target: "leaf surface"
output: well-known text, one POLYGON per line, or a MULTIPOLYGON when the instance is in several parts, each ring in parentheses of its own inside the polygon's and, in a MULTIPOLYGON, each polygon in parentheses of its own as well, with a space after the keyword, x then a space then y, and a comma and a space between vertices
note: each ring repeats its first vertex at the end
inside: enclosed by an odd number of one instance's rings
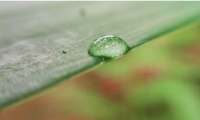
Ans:
POLYGON ((42 90, 58 82, 71 77, 101 63, 101 59, 93 57, 88 54, 88 49, 93 40, 100 36, 110 34, 118 36, 126 41, 128 45, 132 48, 165 34, 199 20, 200 16, 200 2, 1 2, 0 7, 0 89, 0 109, 8 105, 42 90))

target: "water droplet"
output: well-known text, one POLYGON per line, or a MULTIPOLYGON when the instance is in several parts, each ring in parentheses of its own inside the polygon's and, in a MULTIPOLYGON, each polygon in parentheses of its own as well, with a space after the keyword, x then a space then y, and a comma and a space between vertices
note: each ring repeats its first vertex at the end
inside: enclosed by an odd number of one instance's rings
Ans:
POLYGON ((103 59, 107 59, 114 58, 118 57, 124 54, 130 50, 130 48, 125 41, 124 41, 120 38, 116 36, 112 35, 104 35, 106 36, 102 36, 96 39, 91 45, 88 51, 89 54, 96 57, 102 57, 103 59))

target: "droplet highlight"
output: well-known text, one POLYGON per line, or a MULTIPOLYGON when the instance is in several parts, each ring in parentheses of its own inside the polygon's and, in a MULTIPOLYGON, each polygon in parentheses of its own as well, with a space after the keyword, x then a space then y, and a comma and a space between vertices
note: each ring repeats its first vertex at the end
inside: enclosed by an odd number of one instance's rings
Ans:
POLYGON ((130 50, 130 48, 126 42, 120 38, 116 36, 112 35, 105 35, 103 36, 102 36, 93 41, 93 42, 89 48, 88 53, 92 56, 98 57, 102 57, 104 59, 109 59, 118 57, 124 54, 130 50))

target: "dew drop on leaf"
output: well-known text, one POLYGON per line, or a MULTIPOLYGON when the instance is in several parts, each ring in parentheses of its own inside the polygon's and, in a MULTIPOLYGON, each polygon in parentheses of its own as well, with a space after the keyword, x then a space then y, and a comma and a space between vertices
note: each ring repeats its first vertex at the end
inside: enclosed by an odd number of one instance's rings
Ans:
POLYGON ((100 57, 107 59, 115 58, 120 56, 124 54, 130 50, 130 48, 126 42, 120 38, 116 36, 112 35, 105 35, 103 36, 102 36, 93 41, 93 42, 90 47, 88 51, 88 52, 91 56, 100 57))

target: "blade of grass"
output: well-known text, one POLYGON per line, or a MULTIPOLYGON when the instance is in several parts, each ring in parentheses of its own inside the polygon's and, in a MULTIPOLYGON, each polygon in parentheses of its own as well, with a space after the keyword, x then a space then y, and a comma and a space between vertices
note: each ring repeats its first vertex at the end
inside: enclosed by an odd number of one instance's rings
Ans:
POLYGON ((93 40, 101 35, 110 34, 116 35, 122 38, 133 48, 148 41, 196 21, 200 18, 200 2, 44 2, 35 2, 22 4, 21 2, 1 2, 1 6, 7 6, 1 8, 0 17, 0 82, 0 109, 27 97, 65 79, 73 76, 101 63, 100 59, 89 56, 87 52, 88 48, 93 40))

